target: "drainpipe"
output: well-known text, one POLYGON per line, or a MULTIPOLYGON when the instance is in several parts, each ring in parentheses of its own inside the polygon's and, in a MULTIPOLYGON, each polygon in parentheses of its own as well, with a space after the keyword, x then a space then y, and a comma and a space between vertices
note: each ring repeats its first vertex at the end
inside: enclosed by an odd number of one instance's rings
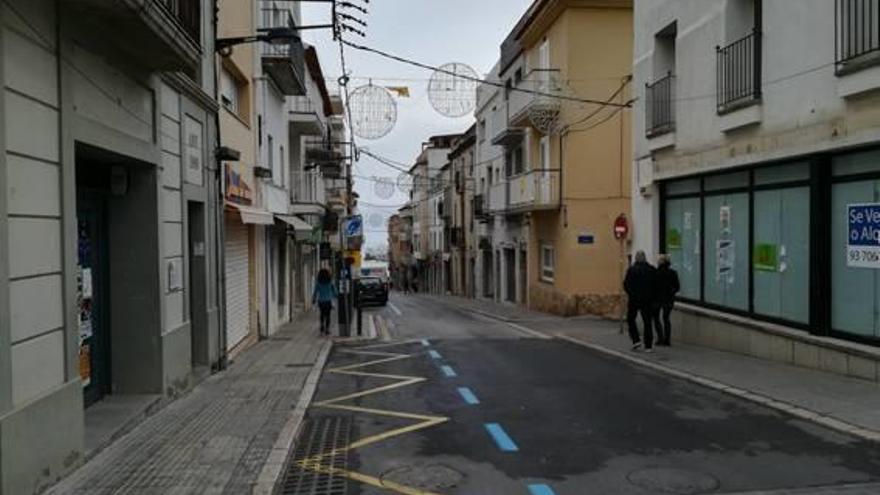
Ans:
MULTIPOLYGON (((218 319, 219 323, 218 354, 217 371, 227 369, 228 360, 227 350, 226 292, 225 251, 224 241, 225 237, 225 198, 223 189, 222 172, 223 164, 216 154, 221 145, 220 123, 219 110, 214 114, 215 126, 215 185, 217 192, 218 204, 215 210, 215 234, 216 261, 218 278, 218 319)), ((217 58, 216 54, 212 53, 213 58, 214 94, 215 101, 219 101, 219 80, 217 58)), ((217 0, 213 4, 213 34, 215 38, 219 25, 219 6, 217 0)))

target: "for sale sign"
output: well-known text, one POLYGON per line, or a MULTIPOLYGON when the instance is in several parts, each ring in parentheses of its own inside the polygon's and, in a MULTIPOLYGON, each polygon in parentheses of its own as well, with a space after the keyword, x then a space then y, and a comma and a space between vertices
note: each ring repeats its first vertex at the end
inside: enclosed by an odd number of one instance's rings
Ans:
POLYGON ((847 206, 848 224, 847 263, 848 267, 880 269, 880 203, 872 203, 868 204, 853 204, 847 206))

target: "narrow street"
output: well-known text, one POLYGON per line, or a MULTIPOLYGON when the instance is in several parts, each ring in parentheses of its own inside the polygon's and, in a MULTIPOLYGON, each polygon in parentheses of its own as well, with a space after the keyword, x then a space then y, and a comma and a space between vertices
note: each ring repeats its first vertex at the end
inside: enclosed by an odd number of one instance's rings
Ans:
POLYGON ((331 355, 296 448, 284 494, 308 493, 322 483, 334 490, 319 493, 378 494, 556 494, 739 493, 744 492, 850 494, 878 493, 880 485, 868 484, 880 479, 880 453, 873 445, 757 405, 694 384, 670 378, 576 346, 470 312, 449 299, 396 293, 387 307, 371 311, 389 330, 391 341, 361 345, 338 345, 331 355))

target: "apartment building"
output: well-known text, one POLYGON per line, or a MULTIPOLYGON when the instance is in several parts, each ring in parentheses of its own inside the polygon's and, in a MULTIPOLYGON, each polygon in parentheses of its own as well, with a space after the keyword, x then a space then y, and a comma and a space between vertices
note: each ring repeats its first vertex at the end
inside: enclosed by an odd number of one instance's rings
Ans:
MULTIPOLYGON (((496 168, 486 182, 487 210, 495 216, 492 245, 498 299, 561 315, 593 314, 611 317, 620 315, 623 299, 620 288, 625 262, 624 246, 613 234, 614 221, 621 215, 628 215, 630 207, 630 117, 625 107, 632 62, 632 1, 577 1, 543 0, 534 2, 502 44, 497 79, 504 87, 499 91, 483 86, 479 103, 480 149, 488 149, 487 141, 504 155, 503 172, 496 178, 497 165, 486 168, 496 168), (584 100, 608 102, 599 106, 584 100)), ((484 268, 488 257, 482 254, 484 268)))
POLYGON ((0 237, 5 238, 0 260, 0 493, 34 493, 76 467, 86 455, 87 417, 127 396, 178 395, 207 369, 221 365, 224 355, 220 290, 222 209, 218 203, 220 178, 213 156, 217 144, 213 4, 195 1, 155 2, 8 0, 0 8, 4 97, 0 102, 0 150, 0 237))
POLYGON ((475 248, 474 238, 475 226, 473 204, 474 206, 474 173, 476 130, 475 124, 453 142, 449 156, 450 164, 449 180, 446 185, 447 195, 445 206, 450 212, 448 227, 445 234, 450 251, 450 272, 449 285, 453 294, 468 297, 475 297, 475 248))
POLYGON ((676 325, 684 341, 877 380, 877 354, 873 347, 880 341, 877 241, 872 235, 880 205, 880 128, 880 67, 878 60, 877 0, 744 0, 693 2, 641 0, 635 1, 635 87, 638 98, 634 114, 633 208, 636 228, 632 248, 669 253, 683 283, 676 325))

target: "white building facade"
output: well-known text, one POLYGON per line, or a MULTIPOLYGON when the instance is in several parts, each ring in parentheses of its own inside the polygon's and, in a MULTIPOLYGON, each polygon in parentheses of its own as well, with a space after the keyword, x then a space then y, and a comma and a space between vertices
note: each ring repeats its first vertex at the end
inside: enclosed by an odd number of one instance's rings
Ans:
POLYGON ((28 1, 11 0, 0 7, 0 67, 5 94, 0 103, 0 151, 0 235, 4 240, 0 262, 0 493, 35 493, 76 467, 84 458, 87 408, 119 395, 176 395, 191 386, 199 370, 220 366, 226 353, 222 344, 220 236, 223 212, 218 203, 220 179, 214 153, 217 143, 214 67, 213 4, 206 2, 149 3, 135 7, 130 2, 28 1))
POLYGON ((738 0, 694 2, 643 0, 635 2, 636 27, 634 80, 638 98, 634 108, 633 249, 669 253, 682 283, 676 331, 686 341, 877 380, 877 356, 870 346, 880 343, 878 240, 869 238, 880 210, 880 71, 878 61, 877 0, 738 0))

